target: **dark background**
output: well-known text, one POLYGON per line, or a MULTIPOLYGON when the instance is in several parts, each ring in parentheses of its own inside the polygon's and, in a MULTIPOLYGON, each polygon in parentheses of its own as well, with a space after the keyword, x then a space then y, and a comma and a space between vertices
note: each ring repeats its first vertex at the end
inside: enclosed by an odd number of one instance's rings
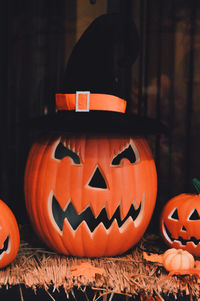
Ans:
MULTIPOLYGON (((199 100, 200 92, 199 21, 200 3, 194 0, 189 2, 181 0, 171 1, 148 0, 116 1, 107 0, 105 13, 121 12, 124 18, 132 18, 136 23, 140 37, 140 54, 135 64, 124 72, 123 68, 119 70, 118 78, 121 82, 121 89, 126 92, 128 103, 128 110, 160 119, 169 127, 169 136, 150 137, 149 142, 155 158, 158 174, 158 198, 153 225, 158 222, 160 210, 170 197, 183 192, 194 192, 191 182, 194 177, 200 178, 199 141, 200 141, 199 120, 200 106, 199 100)), ((69 56, 77 40, 77 32, 81 30, 77 13, 80 2, 72 0, 49 1, 41 0, 28 1, 22 0, 8 0, 1 2, 0 18, 1 22, 0 30, 1 36, 0 72, 1 76, 0 87, 0 136, 1 140, 0 157, 0 196, 12 209, 20 223, 27 223, 27 218, 24 201, 23 184, 23 178, 26 159, 35 134, 18 125, 25 118, 30 118, 55 111, 54 96, 61 86, 63 76, 69 56)), ((99 10, 94 15, 84 16, 89 24, 92 19, 103 12, 99 10)), ((92 1, 84 0, 92 6, 99 5, 100 0, 92 1)))
MULTIPOLYGON (((160 210, 169 198, 179 193, 186 192, 194 192, 191 182, 194 177, 200 178, 200 117, 200 2, 196 0, 187 1, 181 0, 131 0, 108 0, 106 6, 106 13, 121 12, 124 18, 128 17, 135 20, 140 36, 140 54, 135 64, 128 69, 125 74, 122 68, 118 75, 122 89, 126 94, 129 102, 128 110, 160 119, 169 127, 169 136, 150 137, 149 142, 155 158, 158 174, 158 196, 156 208, 151 224, 150 230, 157 232, 160 210)), ((70 53, 77 40, 77 30, 81 31, 77 11, 80 1, 70 0, 49 1, 43 0, 5 0, 1 2, 0 17, 0 50, 0 138, 1 143, 0 152, 0 197, 10 206, 20 224, 26 224, 28 220, 25 208, 23 185, 24 170, 29 149, 36 134, 19 125, 24 119, 41 115, 45 112, 51 112, 55 111, 54 94, 60 89, 63 76, 70 53)), ((12 294, 20 301, 19 287, 12 290, 1 290, 1 295, 5 300, 10 299, 12 294)), ((45 292, 40 291, 35 299, 50 300, 45 292)), ((100 13, 100 9, 93 15, 85 16, 88 23, 100 13)), ((84 0, 92 6, 99 5, 101 0, 92 1, 84 0)), ((33 291, 23 290, 25 299, 30 298, 29 293, 33 295, 33 291)), ((64 298, 64 293, 54 295, 58 299, 64 298)))

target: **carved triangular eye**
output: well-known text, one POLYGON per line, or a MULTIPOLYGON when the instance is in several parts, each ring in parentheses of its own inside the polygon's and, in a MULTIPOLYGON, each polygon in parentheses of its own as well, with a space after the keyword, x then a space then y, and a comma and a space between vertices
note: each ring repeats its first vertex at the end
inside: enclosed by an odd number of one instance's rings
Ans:
POLYGON ((133 149, 131 145, 129 145, 129 146, 116 156, 113 159, 111 165, 120 165, 121 160, 125 158, 129 160, 132 164, 136 162, 136 154, 135 154, 133 149))
POLYGON ((74 152, 63 145, 63 143, 59 142, 55 150, 55 154, 54 155, 55 159, 61 160, 66 157, 72 158, 70 159, 76 164, 80 164, 80 157, 74 152))
POLYGON ((177 208, 173 209, 173 210, 168 217, 169 219, 178 220, 179 220, 177 208))
POLYGON ((196 209, 193 209, 188 218, 188 220, 200 220, 200 217, 196 209))

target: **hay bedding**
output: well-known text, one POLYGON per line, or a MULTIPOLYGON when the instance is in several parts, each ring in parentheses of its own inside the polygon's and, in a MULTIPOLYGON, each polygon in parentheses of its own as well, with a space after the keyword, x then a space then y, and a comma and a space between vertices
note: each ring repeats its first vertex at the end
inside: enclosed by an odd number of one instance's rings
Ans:
POLYGON ((199 297, 200 293, 200 278, 196 275, 168 276, 168 274, 161 264, 144 260, 142 255, 144 251, 163 252, 166 247, 159 246, 160 238, 155 235, 146 234, 135 248, 123 256, 98 258, 80 258, 65 256, 61 256, 49 250, 39 243, 37 239, 30 242, 30 237, 35 237, 28 227, 23 228, 22 233, 28 235, 23 235, 18 255, 14 262, 0 271, 0 287, 4 287, 8 288, 14 285, 24 284, 27 287, 32 288, 36 292, 38 288, 43 288, 48 292, 50 286, 54 290, 58 290, 63 287, 67 296, 72 292, 74 287, 83 290, 88 286, 94 290, 104 294, 108 294, 112 293, 125 295, 130 297, 138 295, 147 296, 158 296, 159 300, 163 300, 160 294, 179 296, 183 294, 199 297))

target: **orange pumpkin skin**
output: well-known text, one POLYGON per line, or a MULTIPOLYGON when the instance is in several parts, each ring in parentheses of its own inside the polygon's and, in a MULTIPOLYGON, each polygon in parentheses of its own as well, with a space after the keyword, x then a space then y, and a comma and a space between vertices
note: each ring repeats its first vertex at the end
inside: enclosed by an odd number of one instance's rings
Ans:
POLYGON ((157 192, 157 177, 155 165, 151 152, 145 139, 141 138, 123 138, 99 136, 98 138, 91 136, 69 137, 66 133, 55 137, 50 136, 37 141, 32 145, 28 158, 25 173, 25 191, 26 207, 33 225, 37 233, 49 247, 60 253, 91 257, 121 254, 137 243, 144 233, 149 223, 154 209, 157 192), (97 168, 104 180, 102 188, 92 182, 96 175, 97 168), (55 157, 58 148, 68 147, 68 155, 59 159, 55 157), (127 149, 130 145, 135 154, 135 162, 130 163, 127 153, 127 149), (134 211, 137 216, 134 221, 129 215, 132 203, 135 207, 134 211), (72 226, 70 219, 74 215, 77 222, 77 227, 72 226), (88 214, 87 221, 83 217, 88 214), (122 223, 118 226, 117 219, 122 223), (105 225, 101 218, 106 220, 105 225), (73 162, 80 159, 79 163, 73 162), (95 222, 95 226, 89 224, 95 222))
POLYGON ((12 262, 15 259, 19 249, 20 241, 20 237, 18 225, 16 219, 14 215, 8 206, 1 200, 0 201, 0 268, 2 268, 6 266, 12 262))
POLYGON ((164 207, 161 216, 161 234, 166 244, 172 248, 187 250, 187 251, 196 256, 200 256, 200 208, 200 195, 196 194, 191 194, 183 193, 171 199, 164 207))

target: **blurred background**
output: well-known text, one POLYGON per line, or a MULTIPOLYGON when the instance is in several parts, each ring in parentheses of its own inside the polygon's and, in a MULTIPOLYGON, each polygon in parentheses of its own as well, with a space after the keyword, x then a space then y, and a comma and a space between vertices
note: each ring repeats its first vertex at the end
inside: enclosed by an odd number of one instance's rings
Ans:
POLYGON ((9 0, 1 2, 0 19, 1 44, 0 69, 1 76, 0 87, 0 136, 1 140, 0 155, 0 196, 12 209, 20 223, 24 224, 27 220, 24 202, 23 183, 24 171, 26 160, 34 134, 25 128, 17 125, 23 120, 55 111, 55 94, 60 88, 65 68, 73 47, 89 24, 98 16, 109 13, 121 13, 122 18, 132 18, 136 24, 140 37, 140 53, 135 63, 125 70, 119 65, 117 70, 113 67, 113 73, 120 82, 120 86, 128 101, 128 111, 160 119, 169 129, 169 136, 150 137, 149 141, 156 163, 158 174, 158 187, 157 214, 170 197, 183 192, 194 192, 191 182, 194 177, 200 178, 200 39, 200 2, 196 0, 187 1, 181 0, 172 1, 151 0, 61 0, 57 1, 47 0, 9 0))

